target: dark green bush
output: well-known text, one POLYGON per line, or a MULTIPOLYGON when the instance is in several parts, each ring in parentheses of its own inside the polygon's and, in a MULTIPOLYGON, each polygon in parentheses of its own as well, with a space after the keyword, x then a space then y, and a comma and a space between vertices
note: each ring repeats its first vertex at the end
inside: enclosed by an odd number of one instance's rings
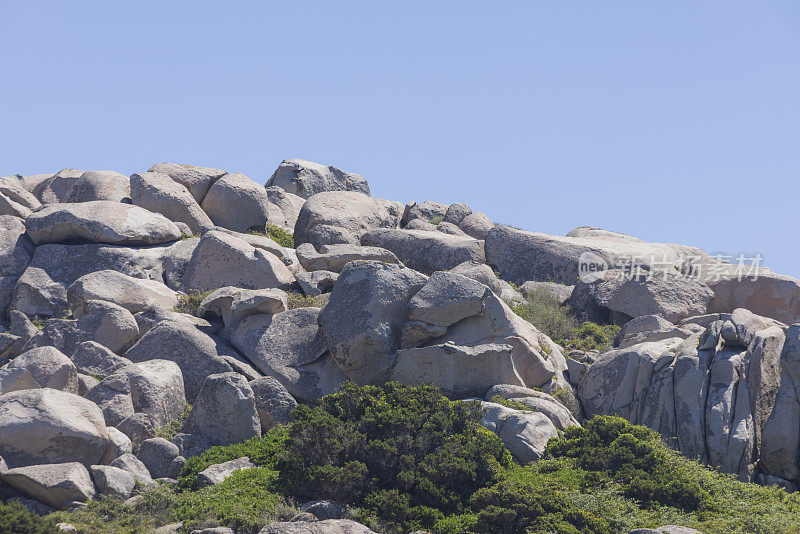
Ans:
POLYGON ((194 315, 203 299, 209 295, 212 291, 201 292, 197 290, 189 290, 186 294, 180 295, 177 306, 174 309, 174 311, 194 315))
POLYGON ((247 456, 254 465, 262 467, 274 468, 277 453, 281 448, 288 435, 288 427, 278 425, 273 427, 260 438, 252 438, 244 442, 232 445, 211 447, 199 455, 189 458, 187 462, 182 469, 180 477, 180 489, 191 489, 195 487, 197 474, 211 465, 225 462, 247 456))
POLYGON ((50 517, 41 517, 31 512, 23 505, 17 502, 9 501, 11 502, 0 502, 0 532, 6 533, 23 534, 54 534, 59 532, 54 519, 50 517))
POLYGON ((391 382, 383 387, 344 385, 339 393, 323 398, 317 407, 299 406, 294 413, 294 420, 276 466, 282 472, 288 493, 304 498, 327 498, 381 512, 381 520, 405 529, 429 528, 445 514, 462 512, 473 492, 501 480, 504 466, 510 465, 510 457, 498 437, 479 426, 479 408, 477 404, 451 402, 435 388, 428 386, 408 387, 391 382))
POLYGON ((637 500, 645 506, 664 505, 688 511, 707 509, 711 503, 711 494, 696 481, 688 477, 681 477, 680 464, 675 462, 675 453, 667 449, 658 434, 644 427, 632 425, 623 419, 609 416, 597 416, 586 422, 585 427, 570 427, 564 433, 562 439, 553 440, 548 444, 547 453, 554 458, 566 457, 576 460, 576 465, 582 469, 595 472, 621 484, 625 496, 637 500))

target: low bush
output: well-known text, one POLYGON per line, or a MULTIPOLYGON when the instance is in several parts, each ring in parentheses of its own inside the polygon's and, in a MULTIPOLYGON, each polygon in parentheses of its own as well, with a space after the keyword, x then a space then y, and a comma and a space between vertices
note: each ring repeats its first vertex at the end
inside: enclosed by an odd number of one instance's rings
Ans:
POLYGON ((18 502, 11 501, 7 502, 0 501, 0 532, 5 532, 19 534, 56 534, 61 531, 56 527, 57 521, 51 517, 41 517, 29 511, 25 506, 18 502))
POLYGON ((288 248, 295 248, 293 234, 281 227, 267 222, 265 226, 265 231, 266 235, 283 247, 288 248))
POLYGON ((619 331, 620 327, 616 325, 600 325, 590 322, 581 323, 573 314, 568 306, 562 305, 550 292, 543 288, 537 288, 527 294, 526 300, 511 307, 515 313, 532 324, 558 344, 566 348, 586 351, 591 350, 597 350, 604 352, 611 349, 614 337, 619 331))
POLYGON ((327 303, 331 293, 326 293, 312 297, 311 296, 307 296, 295 291, 287 291, 288 299, 288 310, 305 307, 322 307, 327 303))
POLYGON ((209 295, 212 291, 206 291, 202 292, 197 290, 189 290, 187 293, 180 295, 178 303, 173 310, 175 311, 192 315, 195 315, 203 299, 209 295))

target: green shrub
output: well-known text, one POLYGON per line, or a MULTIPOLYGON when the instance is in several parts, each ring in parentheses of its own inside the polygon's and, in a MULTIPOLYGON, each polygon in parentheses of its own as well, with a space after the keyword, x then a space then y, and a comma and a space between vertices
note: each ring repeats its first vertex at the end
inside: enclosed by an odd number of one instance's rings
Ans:
POLYGON ((331 293, 325 293, 313 297, 307 296, 295 291, 287 291, 288 299, 288 310, 305 307, 322 307, 327 303, 331 293))
POLYGON ((339 393, 322 398, 316 407, 300 405, 295 409, 293 422, 277 464, 290 494, 305 498, 325 498, 362 507, 365 514, 374 513, 389 525, 407 530, 431 527, 446 514, 461 512, 476 489, 493 484, 501 478, 504 466, 510 465, 510 456, 496 436, 479 426, 479 404, 451 402, 432 386, 405 387, 395 383, 360 387, 348 383, 342 386, 339 393))
POLYGON ((568 306, 561 305, 555 297, 544 288, 537 288, 529 292, 524 302, 516 304, 512 308, 515 313, 532 324, 539 330, 563 347, 585 351, 592 350, 599 350, 603 352, 611 349, 614 337, 619 331, 620 327, 616 325, 600 325, 590 322, 581 323, 572 313, 568 306))
POLYGON ((295 248, 293 234, 281 227, 267 222, 265 228, 266 235, 283 247, 288 248, 295 248))
POLYGON ((176 434, 180 432, 184 425, 193 407, 186 402, 183 412, 180 417, 161 427, 156 428, 156 436, 161 437, 168 440, 172 440, 176 434))
POLYGON ((439 224, 443 221, 444 217, 443 215, 437 215, 432 217, 431 217, 428 222, 429 222, 435 226, 439 224))
POLYGON ((23 505, 17 502, 0 502, 0 532, 5 532, 17 534, 56 534, 60 532, 56 525, 55 519, 51 517, 41 517, 31 512, 23 505))
POLYGON ((174 310, 175 311, 192 315, 195 315, 199 306, 203 299, 209 295, 212 291, 207 291, 201 292, 197 290, 189 290, 186 294, 180 295, 178 303, 174 310))
POLYGON ((190 458, 181 470, 179 487, 183 489, 191 489, 195 487, 197 474, 211 465, 225 462, 247 456, 254 465, 274 469, 277 452, 283 447, 288 435, 288 427, 280 425, 273 427, 260 438, 252 438, 244 442, 232 445, 211 447, 199 455, 190 458))

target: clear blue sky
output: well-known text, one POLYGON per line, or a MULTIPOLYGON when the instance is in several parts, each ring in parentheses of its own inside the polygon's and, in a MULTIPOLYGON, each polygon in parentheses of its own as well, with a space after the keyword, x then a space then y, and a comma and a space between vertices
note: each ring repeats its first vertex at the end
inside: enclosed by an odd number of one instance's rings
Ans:
POLYGON ((0 0, 0 174, 53 172, 64 167, 117 170, 130 175, 160 161, 185 162, 239 171, 262 183, 283 158, 300 157, 364 174, 376 196, 401 200, 463 201, 498 221, 546 233, 562 234, 579 225, 601 226, 651 240, 695 244, 711 252, 762 253, 767 267, 800 277, 800 5, 797 1, 575 2, 115 2, 28 2, 0 0))

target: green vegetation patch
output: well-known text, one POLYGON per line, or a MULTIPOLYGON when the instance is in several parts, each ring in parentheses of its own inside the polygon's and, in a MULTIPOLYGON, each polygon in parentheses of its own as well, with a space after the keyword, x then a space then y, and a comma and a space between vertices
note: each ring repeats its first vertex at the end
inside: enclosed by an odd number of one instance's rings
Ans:
MULTIPOLYGON (((479 425, 480 409, 478 403, 449 401, 431 386, 407 387, 392 382, 381 387, 345 385, 339 393, 322 398, 316 406, 299 406, 290 425, 271 428, 263 437, 227 447, 215 447, 190 460, 182 471, 178 487, 144 488, 140 502, 128 507, 118 500, 99 499, 76 511, 55 513, 45 519, 70 522, 82 532, 145 532, 155 526, 184 520, 184 530, 220 524, 234 528, 237 532, 254 533, 269 520, 286 519, 296 511, 291 502, 328 498, 348 507, 348 515, 380 532, 395 534, 424 529, 441 534, 479 533, 518 534, 522 533, 595 534, 623 533, 639 528, 676 524, 699 529, 706 534, 724 533, 783 534, 800 532, 800 496, 775 488, 743 483, 683 457, 668 448, 655 432, 611 416, 598 416, 550 441, 543 460, 526 466, 517 465, 497 437, 479 425), (196 489, 196 474, 207 466, 243 456, 248 456, 258 468, 238 472, 218 486, 196 489)), ((18 507, 11 509, 16 522, 35 521, 18 507)), ((7 504, 0 512, 9 514, 7 504)))
POLYGON ((269 237, 280 245, 286 248, 295 248, 293 234, 287 230, 279 226, 267 222, 265 226, 265 235, 269 237))
POLYGON ((0 501, 0 532, 6 532, 18 534, 55 534, 60 532, 56 526, 57 522, 54 517, 41 517, 31 512, 23 505, 17 502, 4 502, 0 501))
POLYGON ((324 293, 313 297, 304 295, 295 291, 287 291, 288 299, 288 310, 305 307, 323 307, 328 301, 330 297, 330 293, 324 293))
POLYGON ((561 305, 558 301, 550 292, 543 288, 538 288, 529 293, 525 301, 512 307, 515 313, 532 324, 558 344, 566 348, 586 351, 591 350, 607 351, 611 349, 613 340, 621 328, 616 325, 601 325, 591 322, 579 322, 567 305, 561 305))
POLYGON ((180 295, 177 306, 175 306, 174 311, 191 315, 195 315, 203 299, 213 292, 211 290, 202 292, 197 290, 190 290, 185 294, 180 295))

